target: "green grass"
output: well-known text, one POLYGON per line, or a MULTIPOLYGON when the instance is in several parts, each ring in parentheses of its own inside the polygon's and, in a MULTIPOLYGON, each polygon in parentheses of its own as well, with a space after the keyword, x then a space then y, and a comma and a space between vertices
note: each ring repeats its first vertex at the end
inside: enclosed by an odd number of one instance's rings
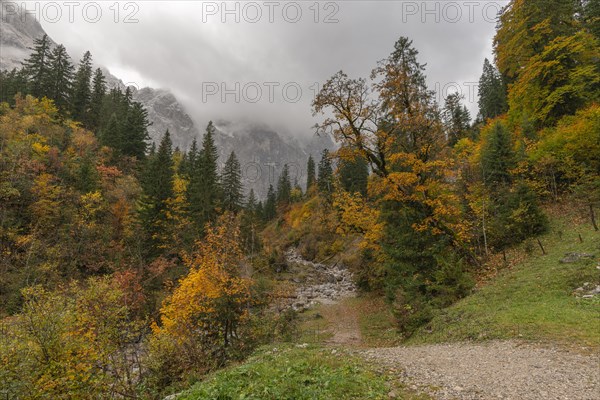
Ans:
MULTIPOLYGON (((177 400, 190 400, 209 399, 213 400, 254 399, 259 400, 348 399, 386 399, 390 389, 383 374, 372 372, 358 360, 347 354, 334 349, 311 346, 305 348, 291 345, 287 345, 280 347, 264 347, 242 365, 229 368, 215 373, 180 396, 177 400)), ((398 397, 407 399, 412 397, 398 397)))
POLYGON ((361 333, 363 346, 370 347, 393 347, 401 344, 401 338, 397 330, 395 320, 388 305, 383 297, 366 294, 356 298, 348 299, 351 307, 355 307, 358 311, 359 319, 359 325, 361 333))
MULTIPOLYGON (((568 252, 591 253, 598 256, 600 252, 600 234, 584 225, 579 226, 555 220, 550 233, 540 238, 548 254, 543 255, 535 242, 535 247, 529 244, 529 255, 511 269, 505 270, 475 293, 443 311, 409 340, 410 344, 420 343, 517 338, 528 340, 552 342, 597 350, 600 346, 600 303, 599 299, 579 299, 573 295, 573 290, 586 282, 598 284, 600 273, 596 268, 597 260, 581 260, 572 264, 562 264, 558 261, 568 252), (583 243, 579 242, 578 233, 583 237, 583 243)), ((526 253, 524 244, 520 254, 526 253)))

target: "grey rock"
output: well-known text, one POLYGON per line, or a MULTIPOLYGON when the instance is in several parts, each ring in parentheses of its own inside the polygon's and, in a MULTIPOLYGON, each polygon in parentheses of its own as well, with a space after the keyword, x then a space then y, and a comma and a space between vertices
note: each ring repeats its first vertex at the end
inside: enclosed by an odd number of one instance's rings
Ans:
POLYGON ((580 260, 581 259, 592 259, 596 256, 595 255, 586 253, 582 253, 570 252, 565 254, 565 258, 564 256, 559 262, 562 263, 574 263, 580 260))

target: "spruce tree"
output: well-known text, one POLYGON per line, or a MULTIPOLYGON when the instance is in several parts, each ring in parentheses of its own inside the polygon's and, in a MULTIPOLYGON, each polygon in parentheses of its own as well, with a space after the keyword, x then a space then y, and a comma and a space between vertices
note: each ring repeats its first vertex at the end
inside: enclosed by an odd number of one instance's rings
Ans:
POLYGON ((69 57, 64 46, 63 45, 59 45, 53 49, 53 50, 48 57, 49 73, 51 86, 49 88, 48 96, 53 99, 57 107, 62 111, 66 111, 69 105, 74 68, 70 61, 69 57))
POLYGON ((232 212, 237 212, 241 209, 243 201, 243 189, 241 180, 242 176, 241 171, 241 166, 233 150, 226 162, 222 172, 221 181, 223 200, 223 209, 232 212))
POLYGON ((307 172, 306 189, 307 194, 311 188, 316 184, 316 168, 314 160, 311 154, 309 157, 307 163, 307 172))
POLYGON ((502 186, 508 185, 512 182, 511 171, 516 165, 516 157, 513 150, 511 135, 507 128, 500 122, 496 122, 488 136, 482 150, 481 159, 483 174, 483 181, 486 186, 493 189, 502 186))
POLYGON ((32 54, 22 63, 24 71, 28 77, 29 85, 29 93, 34 96, 40 98, 49 95, 51 84, 51 80, 49 63, 49 59, 51 51, 51 45, 50 40, 47 35, 44 34, 42 38, 34 40, 34 46, 29 50, 32 50, 32 54))
POLYGON ((251 189, 240 220, 240 235, 244 248, 248 253, 253 254, 260 249, 261 245, 259 235, 259 229, 262 216, 259 212, 257 200, 253 189, 251 189))
POLYGON ((173 160, 173 153, 172 144, 169 131, 167 130, 161 141, 155 154, 149 156, 144 173, 142 181, 143 193, 144 191, 142 211, 141 214, 144 227, 152 243, 156 244, 156 235, 159 229, 157 223, 160 219, 164 219, 164 212, 167 207, 167 200, 173 196, 174 169, 173 160))
POLYGON ((219 177, 217 168, 218 152, 214 140, 215 129, 211 121, 207 126, 205 134, 203 138, 202 147, 194 164, 189 183, 187 193, 190 214, 198 229, 202 231, 206 223, 214 220, 217 215, 217 210, 221 197, 219 182, 219 177))
POLYGON ((194 138, 190 147, 190 149, 185 155, 180 165, 180 173, 185 176, 189 178, 192 174, 198 160, 199 155, 199 151, 197 142, 196 138, 194 138))
POLYGON ((91 53, 87 51, 80 62, 75 76, 73 88, 72 114, 75 120, 84 122, 87 127, 89 124, 88 115, 91 98, 92 61, 91 53))
POLYGON ((328 149, 324 149, 322 153, 321 159, 319 163, 317 183, 318 188, 320 192, 326 195, 330 195, 333 191, 333 169, 328 149))
POLYGON ((360 157, 356 157, 352 159, 341 159, 339 163, 338 170, 341 185, 348 193, 359 193, 366 197, 369 172, 368 165, 364 159, 360 157))
POLYGON ((88 121, 88 128, 95 130, 100 126, 102 113, 103 101, 105 97, 106 93, 106 83, 104 75, 99 67, 95 72, 93 77, 92 84, 92 90, 90 102, 90 111, 88 121))
POLYGON ((483 72, 479 81, 478 92, 479 98, 478 102, 479 110, 479 118, 483 120, 494 118, 506 112, 508 108, 506 92, 506 88, 502 77, 496 68, 486 58, 484 61, 483 72))
POLYGON ((272 185, 269 185, 266 201, 264 205, 264 217, 265 221, 269 221, 275 218, 277 214, 277 195, 272 185))
POLYGON ((100 134, 100 143, 105 146, 111 147, 117 154, 120 154, 122 146, 121 128, 117 117, 114 112, 110 117, 107 124, 103 129, 100 134))
POLYGON ((127 156, 136 157, 139 161, 144 157, 147 149, 147 142, 149 139, 147 128, 149 125, 147 112, 143 106, 137 102, 133 102, 128 110, 121 135, 121 153, 127 156))
POLYGON ((291 197, 291 192, 292 188, 289 173, 289 168, 286 163, 283 168, 282 172, 279 178, 277 188, 277 202, 280 204, 289 204, 291 197))
POLYGON ((449 146, 454 146, 459 140, 467 136, 470 126, 470 116, 469 112, 465 106, 461 104, 462 96, 458 93, 450 93, 445 100, 445 104, 442 115, 449 146))

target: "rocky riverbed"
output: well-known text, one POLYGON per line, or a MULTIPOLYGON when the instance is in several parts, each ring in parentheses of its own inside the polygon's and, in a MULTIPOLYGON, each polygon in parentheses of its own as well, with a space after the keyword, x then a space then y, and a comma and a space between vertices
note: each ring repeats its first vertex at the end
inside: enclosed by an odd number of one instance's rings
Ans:
POLYGON ((353 281, 352 273, 342 265, 337 263, 331 264, 317 263, 306 260, 298 253, 296 249, 292 248, 286 252, 285 257, 288 268, 292 274, 292 281, 295 287, 295 291, 289 302, 289 306, 296 311, 300 312, 304 311, 317 303, 326 304, 334 303, 345 297, 352 297, 356 295, 356 287, 353 281))

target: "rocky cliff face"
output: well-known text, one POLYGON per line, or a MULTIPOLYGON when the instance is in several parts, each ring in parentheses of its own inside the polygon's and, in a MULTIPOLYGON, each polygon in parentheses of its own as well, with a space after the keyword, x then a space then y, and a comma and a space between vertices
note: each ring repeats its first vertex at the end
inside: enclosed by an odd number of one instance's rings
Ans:
POLYGON ((300 140, 287 137, 278 133, 267 126, 247 123, 234 123, 226 121, 216 121, 215 126, 218 133, 216 140, 220 155, 219 160, 222 164, 234 150, 242 165, 242 174, 246 189, 254 189, 258 198, 265 198, 270 184, 276 187, 277 180, 284 165, 288 163, 292 184, 296 178, 298 182, 304 189, 306 181, 306 164, 310 154, 316 161, 320 160, 322 150, 334 148, 330 137, 321 137, 315 136, 300 140))
MULTIPOLYGON (((292 180, 297 177, 299 183, 304 187, 306 162, 310 153, 318 162, 322 148, 332 148, 334 143, 328 138, 320 138, 316 137, 300 140, 288 138, 265 125, 249 124, 221 121, 215 124, 217 128, 216 142, 220 152, 219 161, 223 164, 231 152, 235 151, 243 167, 244 184, 247 191, 253 188, 260 199, 265 197, 270 183, 275 186, 283 165, 288 163, 292 180)), ((152 141, 159 141, 168 128, 172 138, 174 146, 184 150, 188 149, 195 137, 200 144, 205 127, 199 129, 181 104, 172 93, 165 89, 156 89, 147 87, 139 89, 132 88, 134 100, 139 102, 146 108, 151 125, 148 130, 152 141)), ((24 15, 20 12, 20 3, 0 0, 0 69, 20 68, 22 61, 28 57, 34 40, 43 36, 46 32, 32 14, 24 15)), ((125 89, 125 84, 103 67, 108 86, 125 89)))
POLYGON ((0 70, 10 70, 21 67, 21 62, 29 55, 30 51, 27 47, 32 47, 34 39, 42 37, 45 33, 42 27, 32 14, 25 15, 20 11, 21 5, 16 2, 8 2, 0 0, 0 70))

